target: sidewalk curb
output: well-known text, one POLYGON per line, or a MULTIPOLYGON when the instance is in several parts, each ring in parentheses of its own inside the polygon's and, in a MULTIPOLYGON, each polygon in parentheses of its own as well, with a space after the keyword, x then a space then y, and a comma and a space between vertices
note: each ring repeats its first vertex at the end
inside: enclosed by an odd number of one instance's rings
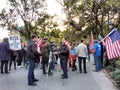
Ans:
POLYGON ((103 71, 109 80, 117 87, 119 85, 112 79, 111 78, 108 74, 104 68, 103 71))

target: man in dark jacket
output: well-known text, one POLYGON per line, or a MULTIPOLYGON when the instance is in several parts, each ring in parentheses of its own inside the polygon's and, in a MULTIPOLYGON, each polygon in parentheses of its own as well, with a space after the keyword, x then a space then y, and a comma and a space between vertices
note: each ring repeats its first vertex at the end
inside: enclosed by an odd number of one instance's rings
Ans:
POLYGON ((48 75, 52 75, 53 73, 51 71, 51 66, 49 65, 48 68, 48 72, 46 72, 46 70, 45 66, 49 64, 49 58, 50 51, 50 47, 47 41, 48 40, 45 36, 45 39, 44 37, 40 46, 40 50, 42 55, 42 62, 43 70, 43 74, 49 73, 48 74, 48 75))
POLYGON ((0 52, 1 56, 0 54, 1 60, 1 74, 3 74, 4 73, 3 68, 4 68, 4 64, 5 64, 5 74, 6 74, 10 73, 8 71, 8 64, 10 57, 9 58, 10 50, 9 43, 8 42, 8 38, 4 38, 3 42, 0 44, 0 52))
POLYGON ((35 82, 39 80, 35 78, 34 73, 35 65, 36 57, 37 57, 41 54, 39 53, 38 53, 35 42, 37 41, 38 37, 36 35, 32 35, 32 39, 29 43, 27 49, 27 57, 29 62, 29 66, 28 77, 28 85, 32 86, 36 86, 37 85, 33 82, 35 82))
POLYGON ((67 65, 69 53, 69 48, 66 46, 64 41, 63 40, 60 46, 59 53, 59 54, 61 66, 63 70, 62 79, 64 79, 68 78, 68 72, 67 74, 68 69, 67 71, 67 65))

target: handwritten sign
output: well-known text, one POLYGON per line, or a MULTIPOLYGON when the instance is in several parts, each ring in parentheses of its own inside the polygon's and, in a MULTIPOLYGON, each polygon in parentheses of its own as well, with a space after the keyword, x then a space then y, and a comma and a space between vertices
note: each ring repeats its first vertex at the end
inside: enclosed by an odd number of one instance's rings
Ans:
POLYGON ((21 46, 20 35, 9 35, 9 41, 10 49, 15 50, 21 50, 23 48, 21 46))

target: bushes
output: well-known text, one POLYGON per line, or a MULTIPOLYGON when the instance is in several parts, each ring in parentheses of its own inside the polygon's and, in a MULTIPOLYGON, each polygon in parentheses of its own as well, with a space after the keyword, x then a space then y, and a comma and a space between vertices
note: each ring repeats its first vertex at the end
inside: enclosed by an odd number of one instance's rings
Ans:
POLYGON ((115 71, 109 73, 110 76, 117 81, 120 81, 120 69, 115 69, 115 71))
POLYGON ((116 61, 116 65, 119 69, 120 67, 120 60, 116 61))

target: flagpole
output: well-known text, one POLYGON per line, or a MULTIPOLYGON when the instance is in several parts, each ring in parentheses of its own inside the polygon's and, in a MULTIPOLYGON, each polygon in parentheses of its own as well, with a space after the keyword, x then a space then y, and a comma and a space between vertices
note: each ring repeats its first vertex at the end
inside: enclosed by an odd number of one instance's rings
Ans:
POLYGON ((114 28, 110 33, 105 36, 106 37, 101 40, 102 41, 103 41, 112 33, 116 30, 117 32, 117 28, 114 28))

